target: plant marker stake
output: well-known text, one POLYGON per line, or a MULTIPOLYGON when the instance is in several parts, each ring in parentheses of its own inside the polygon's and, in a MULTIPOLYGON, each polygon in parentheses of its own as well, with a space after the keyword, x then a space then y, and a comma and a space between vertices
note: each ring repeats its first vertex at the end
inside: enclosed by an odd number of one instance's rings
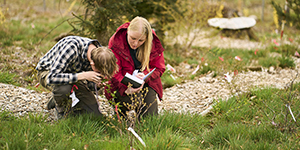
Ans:
POLYGON ((229 74, 229 72, 225 73, 227 74, 224 74, 225 79, 230 83, 231 83, 232 79, 232 78, 229 74))
POLYGON ((234 70, 234 75, 235 77, 238 73, 238 70, 234 70))
POLYGON ((133 128, 129 127, 128 129, 131 133, 132 131, 132 133, 141 143, 145 148, 146 146, 144 142, 139 135, 135 132, 133 128))
POLYGON ((168 70, 169 70, 173 73, 176 73, 176 71, 170 64, 166 64, 168 65, 166 66, 168 70))
POLYGON ((300 57, 299 53, 296 51, 295 54, 296 57, 300 57))
POLYGON ((254 53, 255 53, 255 56, 257 54, 258 50, 257 48, 254 53))
POLYGON ((239 56, 235 56, 235 58, 236 60, 241 61, 241 58, 239 56))
POLYGON ((38 83, 34 86, 37 88, 39 87, 40 83, 38 83))
POLYGON ((194 75, 199 69, 199 64, 194 71, 193 70, 192 75, 194 75))
POLYGON ((223 61, 225 60, 221 57, 218 58, 222 61, 223 61))
POLYGON ((280 46, 280 44, 275 41, 277 40, 273 39, 273 43, 278 46, 280 46))
POLYGON ((201 61, 201 62, 205 62, 203 61, 205 60, 202 56, 201 61))
POLYGON ((296 122, 296 120, 294 116, 290 107, 291 106, 287 104, 286 107, 288 107, 290 113, 294 121, 296 122))
POLYGON ((176 79, 171 73, 170 76, 171 76, 173 80, 177 80, 176 79))

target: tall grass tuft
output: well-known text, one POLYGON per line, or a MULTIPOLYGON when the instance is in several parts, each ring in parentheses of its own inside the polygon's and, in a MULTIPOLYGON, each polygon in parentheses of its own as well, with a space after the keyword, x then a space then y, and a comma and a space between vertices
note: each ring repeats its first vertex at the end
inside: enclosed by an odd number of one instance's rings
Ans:
POLYGON ((19 76, 13 73, 8 72, 10 71, 5 71, 1 70, 0 73, 0 83, 10 84, 15 85, 19 85, 19 82, 18 84, 15 78, 16 78, 19 76))
POLYGON ((258 64, 262 66, 263 67, 268 68, 272 66, 276 68, 279 64, 278 59, 277 57, 271 57, 267 56, 269 57, 262 57, 258 59, 258 64))
POLYGON ((279 63, 280 61, 279 66, 279 67, 286 68, 295 68, 295 64, 293 59, 291 57, 281 56, 283 57, 279 58, 279 63))

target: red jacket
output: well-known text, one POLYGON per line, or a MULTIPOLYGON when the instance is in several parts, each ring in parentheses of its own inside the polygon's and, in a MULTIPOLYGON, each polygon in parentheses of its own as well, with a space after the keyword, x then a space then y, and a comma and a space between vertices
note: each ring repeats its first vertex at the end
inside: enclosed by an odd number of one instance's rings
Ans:
MULTIPOLYGON (((125 91, 128 87, 121 82, 122 78, 125 76, 126 72, 132 74, 135 69, 133 61, 130 54, 129 46, 126 40, 127 36, 127 29, 130 23, 130 21, 120 26, 111 38, 110 38, 108 46, 113 52, 118 60, 117 64, 119 65, 119 71, 113 77, 109 82, 111 87, 110 92, 105 91, 105 95, 108 100, 112 99, 111 92, 118 90, 121 96, 125 96, 125 91)), ((153 35, 152 50, 151 50, 149 66, 150 70, 157 68, 153 73, 150 78, 145 81, 149 86, 155 90, 161 101, 163 94, 163 90, 162 86, 161 77, 165 70, 165 66, 164 57, 163 53, 164 49, 162 46, 160 41, 156 35, 156 34, 152 29, 153 35)), ((142 73, 146 74, 149 72, 146 70, 142 73)))

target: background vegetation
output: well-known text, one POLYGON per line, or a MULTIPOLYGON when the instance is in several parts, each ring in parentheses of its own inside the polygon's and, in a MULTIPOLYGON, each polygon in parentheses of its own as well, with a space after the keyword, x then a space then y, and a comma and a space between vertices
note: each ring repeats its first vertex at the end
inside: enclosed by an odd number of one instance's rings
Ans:
MULTIPOLYGON (((193 70, 199 65, 201 69, 194 75, 179 71, 175 73, 168 71, 162 76, 164 87, 169 87, 186 80, 192 80, 204 74, 214 72, 215 76, 222 75, 226 72, 247 70, 249 66, 291 68, 295 67, 292 56, 299 51, 298 24, 299 14, 297 1, 289 1, 292 5, 290 13, 289 23, 285 25, 283 38, 280 34, 283 11, 285 0, 265 0, 264 9, 262 9, 262 0, 234 0, 229 2, 214 0, 185 0, 181 1, 171 0, 162 1, 158 0, 144 1, 125 0, 121 1, 67 0, 23 1, 15 0, 7 1, 0 1, 0 82, 24 87, 42 92, 50 92, 41 87, 35 88, 36 80, 36 72, 34 68, 39 60, 56 42, 61 36, 72 34, 86 36, 99 39, 104 46, 118 26, 137 15, 143 16, 149 19, 159 36, 164 43, 166 64, 170 64, 174 67, 182 68, 181 63, 188 64, 193 70), (260 42, 265 44, 265 48, 257 49, 248 49, 205 47, 194 45, 195 40, 202 32, 208 32, 208 36, 212 38, 220 37, 221 30, 209 27, 206 22, 209 17, 230 17, 228 12, 234 12, 233 16, 241 13, 245 16, 257 15, 257 23, 253 29, 260 42), (239 56, 242 61, 236 61, 235 56, 239 56), (178 77, 175 81, 171 75, 178 77), (281 44, 277 45, 274 39, 281 44), (176 39, 182 37, 180 41, 176 39)), ((182 148, 193 149, 296 149, 299 144, 299 123, 293 120, 287 110, 287 103, 292 110, 298 110, 294 113, 297 121, 299 118, 298 103, 296 99, 298 95, 299 85, 297 84, 291 89, 280 90, 276 89, 255 90, 227 101, 219 101, 210 114, 204 116, 166 112, 154 118, 146 118, 141 124, 137 125, 136 131, 141 135, 147 145, 146 149, 178 149, 182 148), (293 96, 287 93, 293 92, 293 96)), ((117 121, 87 116, 71 118, 55 123, 44 122, 45 118, 39 115, 32 115, 22 118, 14 118, 10 112, 0 112, 0 148, 5 149, 93 149, 101 147, 105 149, 128 149, 129 133, 122 135, 112 126, 106 124, 112 123, 118 125, 117 121)), ((134 149, 145 149, 137 140, 134 149)))
MULTIPOLYGON (((163 79, 164 87, 169 87, 184 80, 193 79, 199 75, 214 71, 216 75, 221 75, 225 72, 237 70, 241 71, 247 68, 247 66, 280 67, 292 67, 294 66, 290 58, 298 49, 299 38, 296 37, 298 30, 296 30, 296 24, 286 24, 284 29, 283 40, 280 40, 280 24, 282 12, 285 3, 280 0, 274 1, 265 1, 264 9, 262 9, 262 2, 258 0, 251 1, 243 0, 235 0, 230 3, 223 1, 194 1, 188 0, 180 1, 172 0, 162 1, 158 0, 150 1, 136 1, 126 0, 121 3, 115 2, 87 0, 77 1, 52 0, 50 1, 39 1, 35 2, 31 1, 2 2, 1 7, 1 21, 0 38, 1 44, 0 69, 3 74, 1 82, 32 88, 37 82, 35 78, 36 73, 34 69, 40 57, 46 53, 61 37, 72 34, 91 37, 99 39, 103 45, 107 45, 108 38, 112 35, 118 26, 123 23, 130 20, 137 15, 145 17, 150 21, 160 38, 164 42, 166 63, 171 64, 174 68, 183 62, 190 64, 193 69, 199 64, 201 69, 197 73, 198 75, 191 76, 180 72, 172 75, 179 77, 176 81, 170 77, 170 73, 165 73, 163 79), (249 16, 254 14, 257 18, 257 24, 252 29, 260 42, 267 46, 261 49, 226 49, 215 47, 201 47, 194 44, 203 32, 210 33, 205 35, 213 39, 221 36, 221 30, 210 27, 206 23, 208 18, 215 17, 233 17, 238 15, 249 16), (283 41, 292 41, 287 44, 284 42, 279 46, 274 44, 272 40, 283 41), (285 58, 275 57, 271 57, 271 53, 285 54, 285 58), (241 62, 232 61, 235 56, 242 58, 241 62), (217 61, 219 57, 224 58, 223 62, 217 61), (19 10, 20 6, 25 7, 24 11, 19 10), (10 73, 13 76, 5 76, 10 73)), ((289 15, 297 14, 297 10, 293 8, 289 15)))

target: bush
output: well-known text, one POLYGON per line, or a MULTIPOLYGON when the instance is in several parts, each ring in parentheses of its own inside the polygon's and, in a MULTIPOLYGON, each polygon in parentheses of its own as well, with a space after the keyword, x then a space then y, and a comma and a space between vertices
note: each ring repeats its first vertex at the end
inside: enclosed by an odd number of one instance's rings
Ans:
POLYGON ((77 15, 73 14, 77 19, 74 21, 70 22, 74 32, 83 36, 93 37, 96 38, 104 45, 108 44, 109 39, 120 25, 126 22, 131 20, 137 16, 141 16, 149 20, 150 24, 150 18, 156 18, 155 23, 151 24, 156 28, 158 36, 163 40, 164 31, 162 27, 169 22, 172 22, 173 20, 170 14, 172 12, 166 12, 169 8, 176 11, 180 10, 176 8, 177 0, 169 0, 165 1, 159 0, 146 1, 140 0, 124 0, 121 2, 118 0, 111 0, 107 1, 103 0, 81 0, 86 10, 84 14, 77 15), (168 6, 168 8, 165 7, 168 6))
MULTIPOLYGON (((296 28, 300 29, 300 1, 298 0, 286 0, 288 9, 287 12, 284 8, 286 7, 283 5, 281 5, 277 3, 273 0, 271 2, 271 3, 276 10, 277 16, 278 14, 278 20, 280 24, 282 21, 286 21, 287 23, 291 23, 295 25, 296 28)), ((284 4, 284 1, 282 1, 283 3, 281 4, 284 4)))

